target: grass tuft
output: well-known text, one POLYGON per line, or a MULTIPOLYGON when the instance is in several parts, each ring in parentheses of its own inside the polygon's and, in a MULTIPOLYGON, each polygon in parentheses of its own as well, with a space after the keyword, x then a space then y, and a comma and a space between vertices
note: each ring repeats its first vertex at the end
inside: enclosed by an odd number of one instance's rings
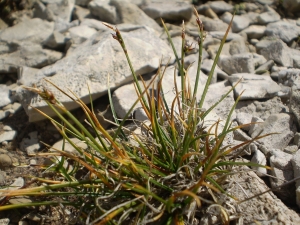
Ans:
POLYGON ((208 128, 205 124, 206 116, 233 90, 235 86, 215 104, 207 110, 202 109, 212 76, 230 27, 226 31, 200 99, 196 98, 200 80, 203 43, 205 37, 202 23, 196 10, 194 10, 199 33, 199 56, 196 80, 193 91, 188 78, 188 70, 184 69, 185 54, 192 49, 192 45, 186 45, 184 22, 182 26, 182 46, 180 56, 176 51, 168 30, 162 20, 162 23, 174 52, 177 68, 181 77, 181 90, 177 86, 175 81, 175 99, 169 104, 165 98, 162 82, 166 68, 161 67, 150 83, 146 85, 142 78, 141 85, 132 65, 125 43, 119 30, 111 25, 104 23, 107 27, 113 31, 112 37, 121 45, 131 70, 138 98, 122 121, 118 119, 111 101, 111 94, 108 90, 110 104, 115 120, 116 129, 112 132, 105 130, 97 119, 93 107, 89 108, 80 98, 73 93, 69 94, 48 80, 48 82, 79 105, 83 110, 86 116, 86 124, 82 124, 48 89, 25 88, 38 94, 56 114, 58 119, 50 117, 39 110, 35 109, 49 119, 62 136, 63 140, 68 142, 78 151, 76 155, 58 149, 53 153, 42 153, 38 155, 55 157, 54 163, 45 171, 51 171, 56 175, 49 179, 36 178, 31 182, 38 185, 12 191, 8 191, 1 193, 8 199, 17 196, 33 196, 44 200, 23 204, 5 204, 0 206, 0 210, 13 209, 23 207, 45 205, 61 205, 75 208, 77 212, 76 223, 81 224, 191 224, 207 219, 222 224, 229 224, 232 217, 229 203, 236 200, 222 188, 236 167, 255 164, 236 161, 237 155, 232 154, 237 149, 265 136, 258 137, 235 146, 225 146, 224 141, 226 136, 242 126, 232 127, 230 118, 240 97, 238 97, 231 110, 225 123, 221 126, 221 121, 217 121, 208 128), (133 131, 126 129, 125 122, 139 101, 149 120, 139 123, 139 129, 133 131), (87 144, 88 148, 83 149, 73 142, 70 137, 74 137, 87 144), (69 169, 64 165, 68 162, 72 162, 73 169, 69 169), (78 175, 84 171, 84 176, 78 175))

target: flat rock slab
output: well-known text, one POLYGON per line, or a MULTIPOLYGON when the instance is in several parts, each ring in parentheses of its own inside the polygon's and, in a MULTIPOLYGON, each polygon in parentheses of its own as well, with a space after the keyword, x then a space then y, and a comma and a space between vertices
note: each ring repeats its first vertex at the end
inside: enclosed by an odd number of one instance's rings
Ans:
POLYGON ((239 79, 243 78, 243 79, 237 86, 234 91, 235 91, 236 96, 240 95, 244 90, 244 92, 240 99, 240 100, 255 99, 261 99, 274 97, 281 89, 281 88, 276 82, 272 80, 270 76, 257 75, 253 74, 245 73, 241 73, 239 74, 234 74, 228 78, 232 85, 235 85, 238 81, 239 79))
POLYGON ((45 40, 53 33, 54 27, 54 23, 52 22, 45 21, 38 18, 34 18, 34 19, 27 20, 16 25, 12 27, 9 27, 1 31, 0 32, 0 40, 7 41, 28 41, 36 43, 41 43, 45 40), (35 29, 30 29, 30 28, 34 28, 35 29))
MULTIPOLYGON (((45 67, 37 72, 32 78, 32 83, 36 83, 38 88, 43 86, 52 91, 57 98, 70 110, 78 108, 78 105, 65 96, 60 93, 42 78, 47 78, 64 90, 70 90, 85 102, 89 103, 89 91, 87 87, 89 86, 91 97, 95 99, 102 96, 107 93, 107 89, 108 77, 110 77, 110 88, 115 88, 133 79, 133 78, 123 51, 119 43, 111 37, 111 31, 106 32, 99 32, 80 45, 64 58, 58 61, 53 65, 45 67)), ((165 41, 161 40, 153 33, 151 28, 144 27, 127 33, 122 33, 123 38, 130 56, 133 67, 138 75, 142 75, 151 72, 158 68, 160 61, 162 57, 171 58, 171 62, 175 58, 171 54, 171 50, 165 41)), ((53 117, 53 113, 48 107, 39 97, 19 88, 18 95, 24 107, 28 113, 30 122, 41 120, 44 118, 27 104, 29 104, 40 109, 53 117)))

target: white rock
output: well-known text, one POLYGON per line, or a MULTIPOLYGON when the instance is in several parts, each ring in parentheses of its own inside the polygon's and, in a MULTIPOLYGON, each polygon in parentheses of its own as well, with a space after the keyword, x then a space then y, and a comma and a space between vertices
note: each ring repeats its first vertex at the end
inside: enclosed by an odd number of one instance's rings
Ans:
POLYGON ((7 111, 0 110, 0 120, 1 120, 9 116, 11 114, 9 113, 11 112, 7 111))
POLYGON ((286 43, 290 43, 293 40, 297 38, 300 34, 300 27, 294 24, 284 21, 277 21, 279 22, 269 23, 267 26, 265 31, 265 35, 279 38, 286 43))
POLYGON ((224 12, 232 12, 234 8, 232 5, 224 1, 209 1, 208 4, 213 11, 218 14, 220 13, 220 14, 224 12))
MULTIPOLYGON (((231 84, 227 81, 223 81, 210 85, 205 99, 206 106, 204 107, 207 109, 212 106, 218 101, 231 89, 231 84)), ((219 117, 223 120, 226 120, 231 109, 234 103, 234 95, 233 90, 227 97, 214 108, 214 110, 219 117)), ((232 115, 231 121, 232 120, 236 117, 235 111, 232 115)))
POLYGON ((124 2, 117 0, 111 0, 111 5, 115 6, 118 13, 119 20, 118 23, 123 23, 139 25, 147 26, 152 28, 157 31, 161 31, 162 29, 156 22, 145 13, 136 5, 132 3, 129 1, 124 2))
MULTIPOLYGON (((265 156, 260 150, 256 150, 251 160, 252 163, 254 163, 265 166, 267 165, 267 160, 265 156)), ((258 176, 261 177, 262 177, 266 176, 267 172, 267 169, 263 167, 256 167, 252 166, 252 169, 256 171, 258 176)))
POLYGON ((27 20, 16 25, 11 27, 9 27, 1 31, 0 36, 0 40, 13 41, 11 40, 22 41, 28 41, 37 43, 41 43, 45 40, 52 34, 54 26, 54 23, 52 22, 45 21, 38 18, 34 18, 34 19, 27 20))
MULTIPOLYGON (((243 112, 240 112, 236 114, 236 121, 237 121, 239 125, 247 124, 251 123, 252 118, 253 116, 251 114, 243 112)), ((247 126, 242 128, 240 128, 246 131, 249 131, 250 127, 251 126, 247 126)))
POLYGON ((278 21, 280 20, 280 16, 275 10, 268 6, 265 6, 265 12, 260 14, 258 17, 258 20, 259 24, 263 24, 264 25, 269 23, 278 21))
MULTIPOLYGON (((87 18, 85 18, 81 23, 80 25, 83 26, 87 26, 91 28, 93 28, 97 30, 107 31, 107 27, 100 21, 95 19, 87 18)), ((119 30, 119 27, 118 28, 119 30)))
POLYGON ((258 25, 252 25, 250 26, 245 29, 240 32, 242 32, 246 33, 249 39, 258 39, 262 38, 266 29, 266 26, 258 25))
MULTIPOLYGON (((67 56, 50 66, 45 67, 36 73, 33 79, 39 80, 44 77, 52 81, 58 85, 64 90, 70 89, 86 102, 90 102, 89 89, 93 99, 103 96, 107 91, 107 79, 110 75, 110 88, 115 88, 133 79, 125 55, 118 42, 111 37, 111 31, 103 33, 98 33, 80 45, 67 56)), ((166 57, 171 56, 171 61, 174 61, 174 55, 171 55, 171 50, 169 46, 146 27, 126 33, 123 31, 122 35, 135 70, 136 74, 146 74, 158 68, 162 55, 166 57)), ((17 95, 28 113, 30 122, 45 119, 37 112, 28 107, 29 101, 34 106, 46 111, 48 115, 53 116, 54 114, 46 105, 45 103, 26 91, 19 89, 17 95)), ((64 96, 46 82, 42 80, 40 82, 36 82, 37 86, 43 86, 48 88, 61 102, 66 103, 69 110, 80 107, 76 103, 72 102, 68 97, 64 96)))
POLYGON ((247 53, 245 54, 236 54, 232 56, 225 56, 221 55, 218 62, 219 67, 223 70, 229 75, 237 73, 254 73, 255 69, 254 67, 253 56, 251 53, 247 53))
MULTIPOLYGON (((205 28, 205 31, 210 31, 208 32, 214 31, 221 32, 221 31, 225 32, 227 30, 228 24, 219 19, 211 19, 207 17, 202 21, 205 28)), ((223 35, 224 37, 224 32, 223 35)))
POLYGON ((290 94, 290 101, 289 106, 290 110, 295 116, 297 120, 298 125, 300 125, 300 110, 299 112, 300 108, 300 90, 298 89, 296 89, 292 88, 290 94))
MULTIPOLYGON (((67 141, 65 141, 64 146, 64 150, 63 147, 63 140, 61 140, 52 145, 52 148, 50 148, 50 151, 55 151, 56 149, 65 151, 69 153, 75 154, 76 155, 80 155, 80 153, 67 141)), ((72 142, 82 150, 86 150, 88 148, 87 144, 80 140, 76 138, 70 138, 71 143, 72 142)))
POLYGON ((93 28, 88 27, 88 26, 81 25, 79 26, 73 27, 69 29, 69 32, 71 37, 73 41, 73 43, 79 44, 85 41, 89 38, 96 33, 98 32, 93 28))
POLYGON ((182 20, 187 21, 191 19, 192 13, 192 8, 190 4, 186 2, 176 2, 176 4, 175 5, 173 1, 154 1, 156 2, 152 2, 148 3, 144 8, 143 6, 143 11, 149 16, 154 19, 159 19, 161 18, 166 20, 179 21, 181 22, 182 20))
POLYGON ((5 132, 0 134, 0 143, 4 142, 5 141, 11 141, 16 137, 17 133, 17 131, 13 130, 11 131, 5 131, 5 132))
POLYGON ((293 66, 293 60, 291 57, 291 53, 290 49, 284 42, 279 39, 280 40, 263 40, 257 43, 256 47, 257 47, 259 53, 264 56, 267 60, 272 60, 282 66, 289 67, 293 66))
POLYGON ((112 1, 108 0, 94 0, 89 2, 88 7, 89 8, 92 15, 96 16, 99 20, 110 23, 115 24, 119 23, 116 9, 117 8, 109 3, 112 1))
POLYGON ((278 132, 278 134, 273 134, 271 135, 258 140, 258 142, 262 144, 267 148, 270 150, 274 149, 274 148, 282 150, 287 146, 292 139, 294 135, 295 130, 295 125, 293 125, 293 123, 292 116, 288 114, 284 113, 279 113, 281 114, 276 114, 269 116, 265 122, 258 125, 253 131, 251 135, 252 138, 257 137, 255 136, 267 134, 274 132, 278 132))
MULTIPOLYGON (((270 152, 271 154, 270 161, 270 165, 272 169, 270 172, 272 176, 277 177, 275 178, 270 178, 271 184, 272 187, 275 188, 293 179, 294 177, 292 162, 291 161, 293 157, 293 155, 284 152, 278 149, 274 149, 270 152)), ((277 193, 280 198, 285 200, 291 202, 291 203, 295 201, 295 187, 294 183, 284 187, 277 190, 277 193)))
POLYGON ((256 74, 239 73, 241 74, 234 74, 228 78, 232 85, 233 85, 237 83, 239 79, 243 78, 241 82, 239 83, 235 89, 235 92, 236 96, 240 95, 244 90, 244 92, 242 96, 241 96, 240 100, 253 99, 261 99, 274 97, 281 89, 279 85, 275 82, 268 76, 254 75, 256 74))
MULTIPOLYGON (((294 178, 299 178, 300 176, 300 150, 298 150, 293 156, 292 160, 291 160, 293 168, 294 176, 294 178)), ((296 180, 296 202, 299 208, 300 206, 300 180, 298 180, 300 179, 296 180)))
MULTIPOLYGON (((235 15, 233 19, 232 26, 232 32, 234 32, 236 33, 241 31, 248 27, 250 23, 251 22, 249 18, 245 16, 235 15)), ((223 21, 228 24, 229 24, 231 20, 233 15, 231 13, 227 12, 226 12, 219 18, 223 21)))
POLYGON ((20 148, 22 151, 26 151, 28 155, 33 155, 37 153, 37 152, 40 148, 41 147, 38 139, 38 135, 37 131, 33 131, 28 134, 29 136, 29 138, 23 138, 20 144, 20 148))
POLYGON ((261 224, 300 224, 300 217, 295 211, 290 209, 279 199, 271 192, 268 192, 262 195, 259 195, 260 194, 270 189, 263 180, 262 180, 252 171, 246 172, 248 173, 240 172, 242 168, 239 168, 239 172, 230 178, 231 182, 228 186, 231 194, 241 201, 250 198, 249 200, 242 202, 238 203, 238 213, 242 213, 240 214, 243 215, 243 224, 255 224, 258 219, 261 224), (251 199, 251 197, 258 195, 257 197, 251 199))
POLYGON ((8 86, 3 84, 0 84, 0 108, 1 108, 11 103, 12 103, 12 101, 10 97, 10 90, 8 86))

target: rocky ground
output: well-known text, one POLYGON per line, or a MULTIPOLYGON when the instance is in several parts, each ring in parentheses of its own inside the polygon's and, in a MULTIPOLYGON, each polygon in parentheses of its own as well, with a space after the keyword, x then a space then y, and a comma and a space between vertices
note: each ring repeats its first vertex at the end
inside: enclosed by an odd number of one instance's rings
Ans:
MULTIPOLYGON (((131 74, 122 51, 117 43, 111 36, 111 32, 101 21, 116 25, 122 33, 135 70, 149 80, 154 75, 162 58, 163 66, 170 59, 163 82, 164 91, 168 102, 174 98, 173 86, 174 56, 161 27, 160 17, 166 22, 178 51, 181 45, 181 22, 185 21, 187 39, 194 48, 186 58, 186 66, 194 62, 188 71, 192 85, 195 79, 197 60, 197 29, 191 1, 129 0, 124 1, 110 0, 37 0, 9 1, 1 0, 0 4, 1 8, 0 33, 0 187, 21 186, 31 181, 28 175, 42 176, 39 166, 45 163, 45 159, 34 156, 38 152, 47 151, 42 141, 51 145, 61 140, 58 133, 51 124, 29 106, 29 104, 42 110, 48 114, 52 115, 41 99, 25 90, 21 86, 43 86, 50 90, 80 118, 82 114, 75 104, 52 88, 43 78, 47 78, 65 90, 69 89, 78 95, 84 102, 89 103, 87 84, 89 85, 95 108, 101 112, 105 110, 108 103, 107 96, 107 77, 110 76, 110 87, 114 90, 113 99, 118 116, 122 119, 136 98, 134 87, 130 82, 131 74), (11 185, 16 180, 19 185, 11 185)), ((206 107, 211 106, 243 76, 243 81, 210 115, 211 120, 225 119, 237 96, 245 90, 232 118, 235 124, 242 124, 252 122, 262 122, 236 131, 228 142, 233 145, 255 137, 259 134, 279 132, 243 148, 244 159, 270 166, 271 171, 252 169, 256 172, 242 173, 234 176, 227 189, 241 200, 263 192, 271 188, 273 191, 239 204, 240 224, 252 224, 256 221, 262 224, 300 224, 299 210, 300 202, 300 158, 300 17, 300 2, 295 0, 274 1, 270 0, 254 0, 250 1, 232 1, 194 2, 203 22, 206 35, 204 43, 201 84, 199 90, 200 95, 222 38, 235 9, 236 14, 220 58, 207 96, 206 107)), ((38 207, 34 209, 0 212, 0 224, 52 224, 65 223, 60 208, 38 207)), ((138 105, 133 116, 135 120, 144 120, 145 116, 138 105)), ((9 200, 0 198, 0 205, 10 201, 26 202, 31 200, 23 198, 9 200)), ((111 119, 109 110, 103 115, 111 119)))

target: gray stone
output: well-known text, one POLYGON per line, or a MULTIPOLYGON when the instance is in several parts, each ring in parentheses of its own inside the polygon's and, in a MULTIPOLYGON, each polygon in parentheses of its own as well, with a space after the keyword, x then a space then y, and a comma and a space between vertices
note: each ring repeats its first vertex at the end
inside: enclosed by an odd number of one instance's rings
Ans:
POLYGON ((267 100, 260 101, 254 100, 249 100, 239 101, 236 108, 236 112, 244 112, 260 118, 264 120, 266 120, 270 115, 284 112, 288 112, 288 107, 284 104, 282 103, 281 98, 277 97, 267 100))
POLYGON ((296 224, 300 223, 300 219, 298 214, 294 211, 290 209, 279 199, 271 192, 268 192, 264 194, 260 194, 266 192, 269 188, 264 181, 259 178, 253 171, 245 172, 249 169, 239 167, 238 172, 229 179, 233 182, 229 182, 227 190, 234 196, 242 202, 238 202, 238 208, 237 212, 242 214, 243 219, 241 224, 256 224, 257 221, 262 224, 279 224, 296 224), (254 196, 257 197, 250 198, 254 196))
POLYGON ((7 64, 19 66, 23 66, 39 68, 52 64, 63 57, 63 53, 56 51, 47 49, 43 49, 40 45, 34 44, 29 44, 29 43, 25 46, 21 46, 19 50, 12 53, 0 55, 0 61, 2 61, 2 63, 7 64))
POLYGON ((13 130, 9 131, 6 131, 0 134, 0 143, 4 142, 5 141, 11 141, 16 137, 17 133, 17 131, 13 130))
POLYGON ((10 97, 11 93, 10 89, 7 85, 1 84, 0 85, 0 108, 1 108, 11 103, 12 103, 12 101, 10 97))
POLYGON ((0 154, 0 168, 3 169, 8 168, 6 167, 11 167, 13 165, 13 161, 11 157, 7 154, 0 154))
MULTIPOLYGON (((248 27, 250 23, 250 19, 247 17, 243 16, 235 15, 233 19, 232 26, 231 28, 233 32, 237 33, 244 29, 248 27)), ((223 21, 228 24, 229 24, 231 20, 233 15, 231 13, 227 12, 226 12, 219 18, 223 21)))
POLYGON ((293 60, 291 57, 291 53, 289 48, 283 41, 279 39, 275 40, 263 40, 257 43, 256 47, 257 47, 259 53, 264 56, 267 60, 274 60, 274 62, 282 66, 288 67, 293 66, 293 60))
POLYGON ((236 73, 254 73, 255 67, 254 69, 253 56, 251 53, 245 54, 236 54, 232 56, 225 56, 221 55, 218 62, 219 67, 223 70, 228 74, 230 75, 236 73))
POLYGON ((66 21, 63 20, 58 18, 55 22, 54 29, 56 31, 61 32, 59 33, 64 33, 68 31, 71 28, 77 26, 79 26, 79 20, 74 20, 70 22, 66 21))
MULTIPOLYGON (((272 188, 276 188, 293 179, 294 177, 292 162, 293 155, 289 154, 277 149, 273 149, 271 152, 270 163, 272 170, 270 170, 272 176, 277 177, 275 178, 270 178, 272 188)), ((285 186, 282 188, 277 189, 276 192, 280 198, 292 203, 293 202, 295 201, 295 187, 294 183, 290 183, 292 184, 285 186)))
POLYGON ((136 5, 127 1, 126 1, 125 5, 124 2, 117 0, 111 0, 111 4, 116 7, 118 14, 119 19, 119 23, 125 23, 139 25, 147 26, 152 28, 157 31, 161 31, 162 29, 155 21, 146 14, 136 5))
MULTIPOLYGON (((42 81, 36 82, 38 87, 43 85, 53 92, 56 97, 62 102, 66 104, 66 106, 69 110, 79 107, 76 103, 71 101, 68 97, 63 95, 46 82, 41 79, 47 77, 62 88, 63 90, 70 89, 86 102, 90 101, 89 91, 86 85, 89 85, 90 92, 93 99, 103 96, 107 91, 107 79, 110 75, 110 88, 115 88, 131 80, 132 76, 125 56, 118 42, 111 37, 111 31, 103 33, 99 33, 86 41, 80 45, 68 55, 51 66, 45 67, 39 71, 34 76, 36 80, 42 81), (73 65, 71 68, 69 65, 73 65)), ((123 38, 125 43, 133 65, 137 74, 145 74, 155 70, 158 66, 162 55, 168 58, 171 52, 168 45, 145 27, 126 33, 122 33, 123 38)), ((28 103, 44 111, 50 116, 54 113, 47 107, 45 102, 41 101, 34 95, 22 89, 18 89, 17 95, 23 105, 28 112, 30 121, 35 121, 44 119, 41 115, 30 108, 28 110, 28 103)))
POLYGON ((295 133, 294 139, 293 143, 298 147, 300 147, 300 133, 296 132, 298 133, 295 133))
POLYGON ((255 71, 256 74, 261 74, 266 71, 270 71, 274 64, 274 61, 272 60, 270 60, 268 61, 257 68, 255 71))
POLYGON ((283 150, 289 143, 292 139, 294 135, 295 130, 295 125, 293 124, 293 120, 291 115, 285 113, 281 113, 279 114, 275 114, 268 117, 265 122, 258 125, 254 130, 251 135, 252 139, 258 135, 262 135, 267 134, 274 132, 278 132, 278 134, 274 134, 266 137, 262 139, 258 140, 258 142, 264 145, 267 149, 271 150, 275 148, 278 149, 283 150))
MULTIPOLYGON (((291 145, 287 146, 285 149, 284 147, 284 152, 289 154, 293 154, 292 155, 296 153, 298 150, 299 149, 297 145, 291 145)), ((294 139, 295 141, 295 137, 294 135, 294 139)))
MULTIPOLYGON (((134 85, 131 83, 118 88, 118 89, 114 91, 112 98, 113 103, 115 111, 118 117, 122 119, 122 118, 126 117, 125 116, 138 98, 134 85)), ((129 117, 130 119, 133 115, 135 110, 142 107, 142 106, 139 101, 134 108, 130 117, 129 117)), ((140 86, 142 87, 142 82, 140 82, 140 86)))
MULTIPOLYGON (((251 114, 243 112, 239 112, 237 113, 236 114, 236 121, 237 121, 239 125, 248 124, 252 122, 252 118, 253 116, 251 114)), ((250 127, 250 125, 248 126, 243 127, 240 129, 247 131, 249 131, 250 127)))
POLYGON ((265 6, 265 12, 260 14, 257 19, 258 19, 258 23, 264 25, 270 23, 275 22, 280 20, 280 16, 275 10, 268 6, 265 6))
POLYGON ((73 9, 75 5, 75 0, 58 0, 60 1, 53 2, 49 2, 46 7, 47 7, 47 9, 53 13, 54 21, 61 20, 68 22, 70 22, 73 9))
MULTIPOLYGON (((214 38, 222 40, 225 34, 225 32, 218 30, 214 31, 210 31, 209 34, 214 38)), ((231 33, 232 32, 228 33, 227 38, 226 36, 226 41, 238 40, 242 38, 243 37, 239 34, 231 33)), ((226 23, 225 26, 226 30, 225 28, 226 31, 228 25, 226 23)), ((208 29, 210 29, 209 27, 208 29)))
POLYGON ((262 38, 266 29, 266 26, 258 25, 252 25, 248 27, 241 32, 246 33, 249 39, 258 39, 262 38))
MULTIPOLYGON (((221 79, 226 80, 228 79, 228 75, 223 71, 220 69, 218 65, 216 65, 216 69, 215 67, 213 78, 215 78, 215 84, 217 80, 217 78, 221 79)), ((209 74, 209 73, 211 70, 213 64, 213 60, 211 59, 205 59, 204 57, 203 63, 201 65, 201 70, 204 71, 205 74, 209 74)), ((196 61, 195 63, 197 63, 196 61)))
POLYGON ((20 148, 22 151, 26 151, 29 156, 35 155, 40 148, 41 147, 39 142, 38 135, 37 131, 33 131, 28 134, 29 136, 29 138, 23 138, 20 144, 20 148))
POLYGON ((10 115, 10 112, 8 111, 0 110, 0 121, 4 119, 10 115))
POLYGON ((54 23, 52 22, 45 21, 38 18, 34 18, 20 23, 12 27, 9 27, 1 31, 0 36, 0 40, 8 41, 12 41, 13 40, 22 42, 27 41, 28 41, 40 44, 45 40, 52 34, 54 27, 54 23))
POLYGON ((269 23, 267 26, 265 31, 265 35, 279 38, 286 43, 290 43, 293 40, 297 38, 300 34, 300 27, 294 24, 284 21, 277 21, 279 22, 269 23))
POLYGON ((116 7, 110 4, 111 1, 109 0, 93 0, 88 4, 88 8, 90 9, 91 14, 98 18, 99 20, 110 23, 115 24, 119 22, 118 19, 116 7))
MULTIPOLYGON (((61 141, 57 141, 54 145, 53 144, 51 149, 50 147, 50 151, 55 152, 57 150, 65 151, 72 154, 77 155, 81 155, 69 142, 65 140, 65 144, 64 142, 63 144, 63 140, 59 140, 61 141), (64 146, 62 145, 64 144, 64 146)), ((70 138, 70 141, 74 144, 79 148, 83 150, 86 150, 88 148, 87 144, 80 140, 76 138, 70 138)))
POLYGON ((240 99, 242 100, 251 99, 259 99, 270 98, 276 96, 276 93, 280 91, 281 89, 279 85, 275 82, 268 76, 263 76, 252 74, 245 73, 241 73, 239 74, 233 74, 233 75, 229 77, 229 82, 230 81, 232 85, 235 85, 239 79, 243 78, 239 85, 235 88, 235 92, 236 96, 240 95, 243 90, 244 92, 240 99))
MULTIPOLYGON (((260 150, 256 149, 256 151, 254 153, 253 157, 251 158, 251 162, 254 163, 264 166, 268 165, 267 164, 267 160, 266 157, 260 150)), ((256 171, 256 172, 259 177, 263 177, 266 176, 267 172, 267 169, 263 167, 256 166, 252 166, 252 169, 256 171)))
POLYGON ((203 22, 205 32, 206 31, 215 31, 223 33, 222 34, 222 38, 224 35, 224 33, 227 29, 228 25, 228 24, 219 19, 211 19, 206 17, 202 22, 203 22), (224 31, 222 32, 220 31, 224 31))
POLYGON ((300 90, 300 69, 281 69, 278 76, 278 82, 286 86, 295 88, 300 90))
POLYGON ((5 225, 9 225, 10 221, 10 219, 8 218, 2 218, 4 219, 0 219, 0 224, 5 225))
POLYGON ((33 16, 35 18, 39 18, 43 20, 52 21, 54 21, 54 16, 53 12, 46 7, 43 3, 39 1, 35 1, 34 5, 33 16))
POLYGON ((290 49, 291 51, 291 57, 293 61, 293 67, 295 68, 299 68, 300 70, 300 51, 296 49, 290 49))
POLYGON ((186 2, 178 2, 174 3, 173 1, 154 1, 156 2, 151 2, 144 7, 143 6, 143 11, 150 17, 154 19, 159 19, 161 18, 165 20, 177 21, 182 22, 182 20, 187 21, 191 19, 192 13, 192 8, 190 4, 186 2))
POLYGON ((57 31, 55 31, 44 41, 44 45, 52 49, 62 49, 64 48, 66 44, 68 39, 61 33, 57 31))
POLYGON ((72 15, 72 18, 76 20, 79 20, 81 23, 84 19, 88 18, 91 18, 92 16, 89 9, 81 7, 77 5, 75 5, 72 15))
POLYGON ((21 85, 30 86, 34 83, 36 82, 36 77, 34 75, 40 70, 38 69, 24 66, 20 66, 18 70, 18 77, 17 84, 21 85))
POLYGON ((234 7, 230 4, 224 1, 209 1, 208 4, 213 11, 218 14, 220 14, 226 12, 232 12, 234 9, 234 7))
POLYGON ((249 133, 250 137, 255 131, 255 130, 259 128, 260 124, 261 124, 265 121, 259 117, 255 116, 254 115, 251 119, 251 123, 252 123, 249 127, 248 135, 249 133))
MULTIPOLYGON (((294 178, 299 178, 300 176, 300 150, 298 150, 293 156, 292 160, 291 160, 293 168, 294 176, 294 178)), ((300 179, 296 180, 296 202, 299 208, 300 206, 300 180, 298 180, 300 179)))
MULTIPOLYGON (((107 28, 102 22, 95 19, 87 18, 85 18, 81 23, 80 25, 83 26, 88 26, 88 27, 96 29, 98 32, 99 30, 106 31, 107 29, 107 28)), ((120 29, 119 27, 118 25, 118 29, 120 29)))
POLYGON ((72 39, 73 43, 78 44, 79 44, 85 41, 96 33, 98 32, 93 28, 88 27, 88 26, 81 25, 79 26, 70 28, 69 31, 70 35, 72 39))
MULTIPOLYGON (((206 106, 204 106, 208 109, 207 107, 209 107, 213 106, 216 102, 220 100, 222 96, 228 92, 231 88, 231 87, 230 83, 226 80, 226 81, 219 82, 210 85, 205 99, 206 106)), ((234 96, 232 91, 228 96, 215 107, 214 110, 219 117, 223 120, 227 120, 230 111, 234 103, 234 96)), ((236 116, 235 111, 232 115, 231 120, 235 118, 236 116)))
POLYGON ((293 113, 296 118, 298 125, 300 125, 300 89, 298 89, 292 88, 290 93, 289 106, 290 111, 293 113))

